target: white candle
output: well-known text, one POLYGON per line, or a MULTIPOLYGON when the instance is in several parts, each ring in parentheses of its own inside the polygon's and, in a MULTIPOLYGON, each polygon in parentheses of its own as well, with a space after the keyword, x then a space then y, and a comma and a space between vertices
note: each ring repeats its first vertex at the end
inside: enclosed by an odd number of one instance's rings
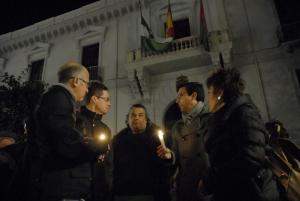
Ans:
POLYGON ((165 147, 166 149, 166 147, 163 136, 164 136, 164 134, 162 130, 158 130, 158 135, 160 142, 164 149, 165 147))

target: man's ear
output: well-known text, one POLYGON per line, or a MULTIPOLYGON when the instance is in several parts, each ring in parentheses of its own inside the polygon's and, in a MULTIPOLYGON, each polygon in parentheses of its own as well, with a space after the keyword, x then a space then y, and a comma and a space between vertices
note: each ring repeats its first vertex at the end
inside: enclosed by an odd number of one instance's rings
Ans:
POLYGON ((75 77, 75 78, 71 80, 73 86, 77 87, 80 83, 79 84, 80 80, 79 79, 75 77))
POLYGON ((197 100, 197 93, 195 92, 194 91, 191 95, 193 99, 197 100))
POLYGON ((90 100, 91 101, 94 103, 97 101, 98 97, 94 95, 93 95, 90 100))

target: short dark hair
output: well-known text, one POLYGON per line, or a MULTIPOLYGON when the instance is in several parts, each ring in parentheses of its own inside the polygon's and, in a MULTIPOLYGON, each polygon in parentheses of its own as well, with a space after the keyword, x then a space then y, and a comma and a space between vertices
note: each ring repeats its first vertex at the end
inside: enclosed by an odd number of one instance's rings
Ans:
POLYGON ((193 92, 197 93, 197 97, 196 99, 198 102, 201 101, 203 102, 204 100, 204 92, 203 85, 201 83, 197 82, 188 82, 186 83, 185 83, 181 85, 180 84, 180 88, 184 87, 187 91, 188 95, 192 95, 193 92))
POLYGON ((220 68, 215 72, 207 79, 206 84, 208 88, 212 86, 213 86, 215 90, 223 90, 223 94, 222 98, 225 102, 229 102, 233 100, 244 93, 245 85, 244 80, 242 80, 240 74, 237 69, 233 68, 229 68, 225 69, 224 68, 220 68))
POLYGON ((61 83, 65 83, 70 79, 75 76, 76 76, 81 73, 83 69, 85 69, 86 68, 82 65, 78 63, 74 62, 68 62, 61 66, 58 72, 58 82, 61 83))
POLYGON ((146 107, 142 104, 138 103, 139 104, 134 104, 130 107, 127 116, 126 114, 126 118, 125 122, 128 127, 129 127, 129 121, 128 123, 129 119, 129 113, 131 109, 136 108, 142 108, 145 112, 145 114, 147 122, 147 127, 149 126, 151 122, 149 117, 148 114, 146 107))
POLYGON ((86 95, 86 102, 89 103, 91 99, 91 97, 96 95, 101 96, 103 92, 104 91, 108 91, 108 89, 104 84, 99 81, 91 81, 89 84, 88 93, 86 95))

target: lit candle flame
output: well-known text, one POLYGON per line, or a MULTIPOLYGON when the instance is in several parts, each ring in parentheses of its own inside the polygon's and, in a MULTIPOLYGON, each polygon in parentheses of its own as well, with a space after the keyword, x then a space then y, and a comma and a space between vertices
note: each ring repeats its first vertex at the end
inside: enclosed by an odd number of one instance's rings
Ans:
POLYGON ((99 140, 102 141, 106 140, 106 135, 103 133, 102 132, 99 136, 99 140))
POLYGON ((166 148, 166 147, 163 136, 164 136, 164 134, 162 130, 158 130, 158 136, 162 146, 165 148, 166 148))
POLYGON ((161 139, 163 139, 164 134, 162 130, 158 130, 158 137, 161 139))

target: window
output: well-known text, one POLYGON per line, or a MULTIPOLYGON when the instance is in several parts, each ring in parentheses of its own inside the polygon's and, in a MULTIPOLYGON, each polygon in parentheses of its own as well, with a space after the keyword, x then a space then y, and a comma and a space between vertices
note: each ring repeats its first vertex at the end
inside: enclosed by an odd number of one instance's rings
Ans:
POLYGON ((300 1, 298 0, 274 0, 275 3, 279 18, 283 35, 283 40, 285 41, 289 41, 293 40, 298 39, 300 38, 300 14, 299 10, 300 6, 300 1))
POLYGON ((40 59, 42 60, 33 61, 30 66, 30 76, 29 80, 32 81, 38 80, 42 80, 42 76, 44 64, 44 59, 40 59))
POLYGON ((82 47, 82 64, 87 67, 88 70, 90 74, 90 79, 93 80, 97 80, 100 78, 99 75, 99 68, 98 64, 99 60, 99 43, 94 44, 85 46, 82 47))
MULTIPOLYGON (((189 20, 188 18, 186 18, 182 19, 173 21, 173 23, 175 35, 174 39, 177 39, 185 37, 191 36, 191 34, 189 20)), ((166 28, 166 22, 165 24, 165 30, 166 28)))
POLYGON ((300 87, 300 69, 296 69, 296 74, 299 85, 300 87))

